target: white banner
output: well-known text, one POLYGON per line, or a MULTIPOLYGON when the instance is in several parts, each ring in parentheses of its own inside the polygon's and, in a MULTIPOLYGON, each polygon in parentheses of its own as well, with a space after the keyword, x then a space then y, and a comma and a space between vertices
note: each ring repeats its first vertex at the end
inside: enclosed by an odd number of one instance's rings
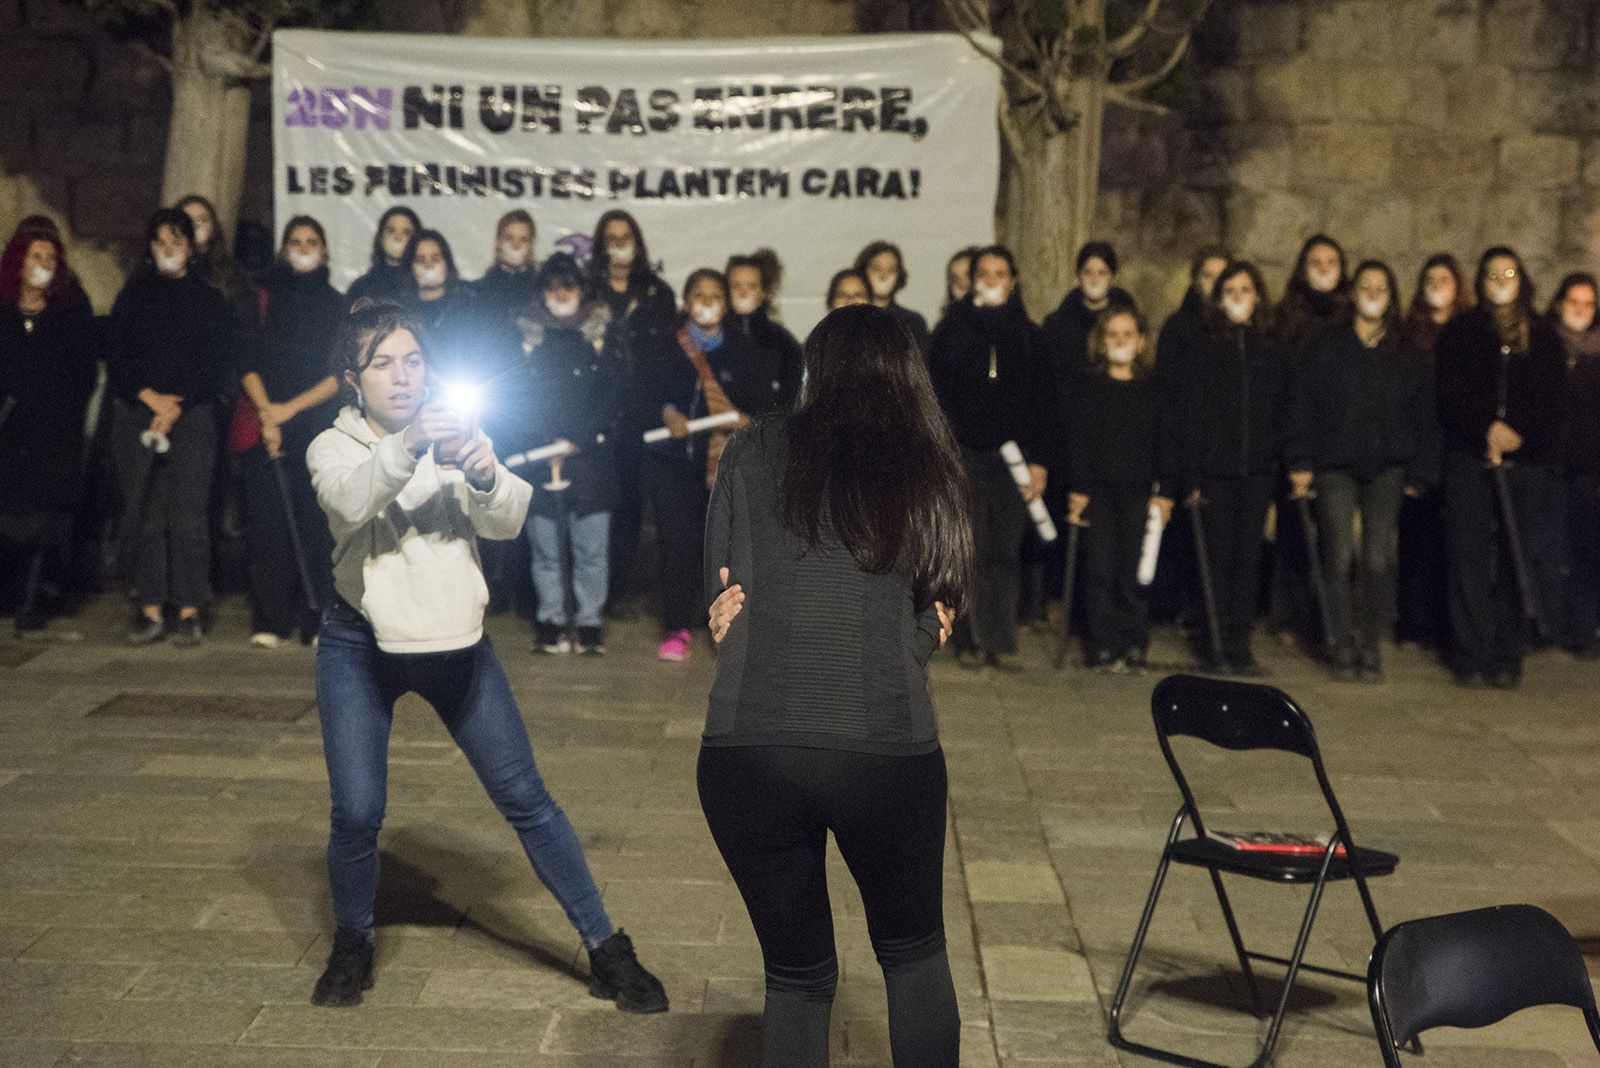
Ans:
POLYGON ((910 277, 900 301, 934 319, 942 303, 944 262, 960 246, 991 241, 998 168, 996 68, 957 35, 931 34, 688 42, 498 39, 289 30, 274 34, 274 160, 277 225, 304 212, 328 229, 335 285, 345 287, 368 268, 376 220, 390 205, 408 205, 449 240, 464 278, 476 278, 491 263, 495 220, 511 208, 525 207, 537 220, 537 257, 565 248, 585 256, 597 217, 608 208, 624 208, 639 218, 652 260, 675 287, 697 266, 722 267, 729 255, 770 245, 786 264, 780 314, 800 338, 822 314, 827 281, 872 239, 900 244, 910 277))

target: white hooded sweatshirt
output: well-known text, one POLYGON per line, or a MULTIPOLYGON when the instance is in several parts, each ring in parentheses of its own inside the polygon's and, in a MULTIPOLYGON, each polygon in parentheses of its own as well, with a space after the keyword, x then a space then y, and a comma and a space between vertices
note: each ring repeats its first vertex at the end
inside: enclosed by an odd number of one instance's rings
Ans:
POLYGON ((379 437, 355 407, 343 407, 334 425, 311 442, 307 457, 317 497, 327 516, 335 545, 333 560, 336 591, 370 621, 380 650, 393 653, 434 653, 469 647, 480 641, 488 594, 476 548, 475 535, 500 541, 520 535, 533 491, 529 484, 499 464, 492 490, 483 493, 469 485, 460 471, 439 469, 428 449, 419 460, 406 449, 402 433, 379 437))

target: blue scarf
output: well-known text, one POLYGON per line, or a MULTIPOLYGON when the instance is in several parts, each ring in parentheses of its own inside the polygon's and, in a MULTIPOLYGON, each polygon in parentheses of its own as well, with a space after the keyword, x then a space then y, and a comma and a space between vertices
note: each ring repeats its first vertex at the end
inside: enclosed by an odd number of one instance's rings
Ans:
POLYGON ((702 352, 709 354, 721 346, 725 338, 725 332, 720 326, 715 334, 708 333, 691 320, 687 325, 690 337, 702 352))

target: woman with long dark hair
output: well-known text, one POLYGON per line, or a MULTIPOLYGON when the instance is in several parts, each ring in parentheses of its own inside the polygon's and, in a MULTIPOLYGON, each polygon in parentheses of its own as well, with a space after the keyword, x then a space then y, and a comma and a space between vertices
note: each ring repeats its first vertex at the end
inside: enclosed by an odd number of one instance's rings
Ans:
POLYGON ((77 632, 50 628, 52 607, 42 595, 43 570, 51 553, 59 557, 69 547, 83 479, 85 410, 96 380, 97 353, 93 311, 69 267, 60 238, 38 230, 19 231, 0 253, 0 410, 6 413, 0 423, 0 541, 6 548, 4 570, 0 574, 0 595, 16 597, 14 632, 24 640, 72 639, 77 632))
POLYGON ((391 300, 399 299, 412 289, 412 281, 402 259, 412 237, 422 226, 418 214, 408 207, 398 205, 389 208, 381 215, 373 237, 369 269, 351 284, 346 295, 349 305, 363 298, 391 300))
POLYGON ((325 230, 316 219, 300 214, 285 224, 279 255, 259 286, 254 318, 240 361, 242 389, 259 422, 261 439, 240 456, 246 509, 251 609, 251 645, 274 649, 299 629, 301 641, 310 642, 316 624, 306 604, 327 605, 332 593, 331 542, 312 489, 305 453, 311 441, 331 424, 337 413, 337 383, 327 368, 334 336, 344 317, 344 297, 330 284, 325 230), (306 591, 294 554, 297 533, 312 588, 306 591))
POLYGON ((1272 328, 1272 306, 1259 269, 1252 263, 1237 260, 1220 273, 1207 306, 1207 329, 1195 352, 1183 391, 1187 399, 1186 424, 1176 462, 1180 482, 1203 527, 1215 596, 1222 660, 1216 660, 1210 641, 1197 640, 1196 656, 1207 670, 1245 675, 1260 674, 1250 641, 1257 604, 1265 518, 1280 476, 1291 360, 1272 328))
POLYGON ((654 270, 642 230, 635 218, 623 209, 610 209, 596 222, 589 265, 591 290, 606 302, 612 315, 618 382, 618 424, 614 452, 617 493, 609 537, 609 580, 612 611, 632 612, 621 603, 635 593, 634 571, 640 537, 645 494, 645 454, 640 435, 659 424, 651 396, 650 376, 660 363, 674 358, 676 351, 677 303, 671 286, 654 270))
POLYGON ((208 199, 197 194, 190 194, 179 199, 174 206, 190 217, 195 236, 194 249, 189 268, 197 278, 215 287, 231 302, 237 299, 246 288, 244 274, 238 267, 229 249, 227 238, 219 224, 215 208, 208 199))
MULTIPOLYGON (((1417 495, 1408 495, 1402 502, 1398 525, 1397 592, 1398 607, 1395 637, 1398 642, 1411 642, 1429 650, 1443 647, 1448 630, 1447 559, 1443 508, 1442 469, 1437 467, 1417 495)), ((1429 257, 1418 272, 1415 287, 1400 328, 1408 350, 1425 364, 1430 377, 1437 364, 1437 340, 1446 323, 1472 307, 1472 291, 1454 254, 1438 253, 1429 257)), ((1434 435, 1438 434, 1436 411, 1430 404, 1427 415, 1435 420, 1434 435)), ((1435 463, 1442 463, 1442 453, 1436 450, 1435 463)))
POLYGON ((317 654, 317 700, 332 801, 328 864, 336 927, 332 952, 311 997, 318 1006, 353 1006, 373 984, 374 903, 379 881, 378 837, 386 806, 387 747, 397 699, 413 691, 431 704, 518 838, 536 874, 560 904, 589 953, 591 995, 615 1000, 625 1012, 661 1012, 669 1005, 661 983, 639 964, 627 934, 613 929, 572 826, 541 780, 519 709, 482 623, 488 595, 477 552, 477 539, 513 539, 522 532, 532 488, 497 461, 490 439, 447 400, 426 400, 430 370, 417 322, 397 304, 359 304, 340 329, 330 364, 347 402, 333 426, 314 439, 307 455, 314 485, 334 538, 336 597, 323 616, 317 654))
POLYGON ((806 381, 794 415, 764 419, 733 436, 719 468, 708 526, 705 574, 713 637, 721 643, 698 767, 699 794, 709 827, 746 904, 763 951, 766 984, 762 1068, 818 1068, 828 1063, 828 1030, 837 969, 824 859, 830 830, 857 883, 888 994, 890 1043, 896 1068, 956 1068, 959 1048, 959 1014, 945 946, 942 905, 947 775, 927 683, 926 663, 968 597, 972 549, 963 463, 910 332, 884 309, 849 306, 825 317, 806 341, 806 381))
POLYGON ((1561 279, 1546 314, 1564 345, 1568 368, 1562 456, 1562 499, 1565 512, 1562 586, 1566 612, 1552 629, 1552 636, 1578 659, 1600 659, 1600 641, 1595 632, 1600 623, 1600 417, 1600 331, 1596 316, 1600 282, 1588 272, 1573 272, 1561 279))
POLYGON ((1365 261, 1352 273, 1352 308, 1348 325, 1323 330, 1310 344, 1293 385, 1290 430, 1285 452, 1293 495, 1306 496, 1314 488, 1326 589, 1333 632, 1330 639, 1334 676, 1341 681, 1382 681, 1380 643, 1392 623, 1395 609, 1396 528, 1402 500, 1420 493, 1433 479, 1438 464, 1431 377, 1427 364, 1406 348, 1400 331, 1399 292, 1392 270, 1379 261, 1365 261), (1360 514, 1360 539, 1356 540, 1355 517, 1360 514))
POLYGON ((146 225, 147 261, 133 273, 115 300, 108 332, 107 375, 114 396, 111 451, 123 493, 124 510, 120 529, 138 616, 126 639, 132 645, 152 644, 167 637, 163 608, 178 608, 176 643, 193 646, 202 642, 201 608, 210 598, 209 506, 219 435, 217 404, 230 370, 236 320, 220 292, 188 269, 194 249, 192 220, 178 208, 155 211, 146 225))
POLYGON ((1506 530, 1502 526, 1494 468, 1504 475, 1514 513, 1522 520, 1523 548, 1533 569, 1542 540, 1537 534, 1538 517, 1547 510, 1554 480, 1553 464, 1559 461, 1567 358, 1555 329, 1533 311, 1534 288, 1517 253, 1506 246, 1496 246, 1483 253, 1476 276, 1478 307, 1451 320, 1439 336, 1436 375, 1437 404, 1444 437, 1444 483, 1452 645, 1446 659, 1458 684, 1512 689, 1520 684, 1528 633, 1506 530))

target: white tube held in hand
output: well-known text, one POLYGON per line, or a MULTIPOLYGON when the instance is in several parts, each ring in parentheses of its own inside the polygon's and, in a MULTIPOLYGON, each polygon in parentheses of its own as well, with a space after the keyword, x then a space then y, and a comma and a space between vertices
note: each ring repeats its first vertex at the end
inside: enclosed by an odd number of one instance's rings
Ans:
POLYGON ((142 432, 139 439, 142 446, 156 454, 166 454, 170 449, 170 440, 166 435, 153 430, 148 429, 142 432))
MULTIPOLYGON (((1025 494, 1030 484, 1031 480, 1022 452, 1015 441, 1007 441, 1000 448, 1001 455, 1008 465, 1013 478, 1021 492, 1025 494)), ((1058 531, 1042 499, 1035 499, 1028 504, 1029 514, 1035 525, 1042 542, 1051 543, 1057 539, 1058 531)))
MULTIPOLYGON (((541 461, 547 460, 566 453, 570 448, 565 444, 557 444, 553 443, 517 454, 507 458, 503 462, 509 469, 541 461)), ((603 435, 598 440, 603 442, 603 435)))
POLYGON ((1164 528, 1161 509, 1153 503, 1149 507, 1148 518, 1143 537, 1141 553, 1136 576, 1139 585, 1148 586, 1152 583, 1155 575, 1164 528))
MULTIPOLYGON (((737 411, 728 411, 722 413, 702 417, 688 421, 688 430, 691 435, 700 433, 737 422, 743 415, 737 411)), ((664 426, 644 432, 643 437, 644 444, 652 444, 667 440, 671 437, 671 431, 664 426)))

